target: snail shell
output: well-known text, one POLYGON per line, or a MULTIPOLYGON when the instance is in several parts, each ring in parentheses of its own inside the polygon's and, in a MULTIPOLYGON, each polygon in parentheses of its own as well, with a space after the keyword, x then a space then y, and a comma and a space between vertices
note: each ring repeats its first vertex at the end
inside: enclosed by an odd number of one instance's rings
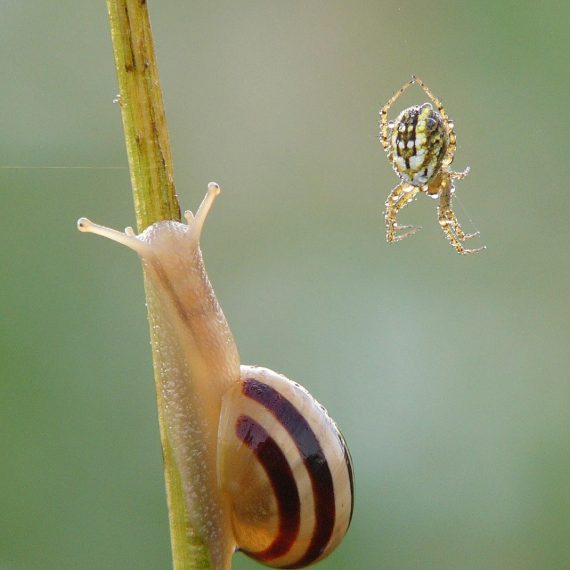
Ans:
POLYGON ((241 381, 224 394, 219 431, 218 462, 221 490, 229 496, 234 535, 239 548, 250 556, 267 565, 284 568, 302 568, 322 559, 334 549, 348 529, 353 507, 353 481, 351 459, 343 437, 324 408, 300 385, 266 368, 241 366, 241 381))

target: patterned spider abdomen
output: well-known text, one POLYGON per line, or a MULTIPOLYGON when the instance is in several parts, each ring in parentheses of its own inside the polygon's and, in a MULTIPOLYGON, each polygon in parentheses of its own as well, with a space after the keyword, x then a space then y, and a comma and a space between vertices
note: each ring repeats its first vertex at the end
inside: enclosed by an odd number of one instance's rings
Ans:
POLYGON ((420 106, 413 106, 406 109, 400 114, 396 121, 392 132, 389 157, 392 162, 394 169, 400 178, 414 186, 422 186, 429 183, 438 173, 448 144, 448 138, 442 118, 433 108, 431 104, 426 103, 420 106))

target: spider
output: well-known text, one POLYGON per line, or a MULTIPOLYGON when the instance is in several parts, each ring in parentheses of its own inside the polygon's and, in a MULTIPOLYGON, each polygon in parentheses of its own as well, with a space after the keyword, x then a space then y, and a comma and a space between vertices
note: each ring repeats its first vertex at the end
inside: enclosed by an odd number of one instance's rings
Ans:
POLYGON ((380 140, 395 171, 401 181, 391 192, 385 203, 386 239, 390 243, 399 241, 416 233, 420 227, 398 225, 396 219, 398 212, 415 198, 418 192, 423 192, 434 199, 439 198, 438 215, 439 223, 446 237, 458 253, 463 254, 477 253, 486 248, 466 249, 463 242, 479 235, 479 231, 468 235, 464 232, 451 208, 451 200, 454 190, 453 179, 463 179, 469 172, 469 167, 462 172, 454 172, 449 169, 456 150, 456 138, 453 121, 449 118, 442 104, 419 77, 412 76, 388 101, 380 111, 380 140), (437 110, 429 102, 419 106, 412 106, 401 112, 395 122, 388 120, 388 111, 397 99, 414 83, 418 84, 427 95, 437 110))

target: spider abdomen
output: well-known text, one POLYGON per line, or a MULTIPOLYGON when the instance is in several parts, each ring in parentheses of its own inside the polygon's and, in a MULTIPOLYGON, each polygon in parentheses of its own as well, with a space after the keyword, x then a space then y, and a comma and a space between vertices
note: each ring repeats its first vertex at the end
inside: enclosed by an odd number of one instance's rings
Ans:
POLYGON ((420 106, 413 106, 406 109, 400 114, 395 123, 390 143, 390 156, 394 169, 400 178, 414 186, 423 186, 429 183, 438 174, 448 143, 448 138, 442 118, 428 102, 420 106))

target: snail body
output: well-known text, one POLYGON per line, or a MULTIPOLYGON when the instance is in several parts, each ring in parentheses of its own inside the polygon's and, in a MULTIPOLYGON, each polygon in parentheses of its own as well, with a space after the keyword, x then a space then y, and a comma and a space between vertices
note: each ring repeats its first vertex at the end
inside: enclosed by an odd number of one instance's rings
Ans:
POLYGON ((210 183, 208 192, 195 216, 186 211, 187 224, 171 221, 156 222, 137 237, 130 227, 123 233, 100 226, 82 217, 77 224, 81 231, 99 234, 128 246, 139 254, 145 271, 150 325, 154 352, 159 365, 160 389, 168 435, 183 486, 186 510, 191 524, 208 546, 214 570, 229 570, 233 552, 238 549, 268 566, 284 568, 303 568, 327 556, 341 540, 349 526, 353 503, 353 477, 350 456, 342 435, 323 407, 300 385, 266 368, 240 365, 237 347, 204 268, 200 246, 200 237, 205 219, 220 190, 218 184, 210 183))

